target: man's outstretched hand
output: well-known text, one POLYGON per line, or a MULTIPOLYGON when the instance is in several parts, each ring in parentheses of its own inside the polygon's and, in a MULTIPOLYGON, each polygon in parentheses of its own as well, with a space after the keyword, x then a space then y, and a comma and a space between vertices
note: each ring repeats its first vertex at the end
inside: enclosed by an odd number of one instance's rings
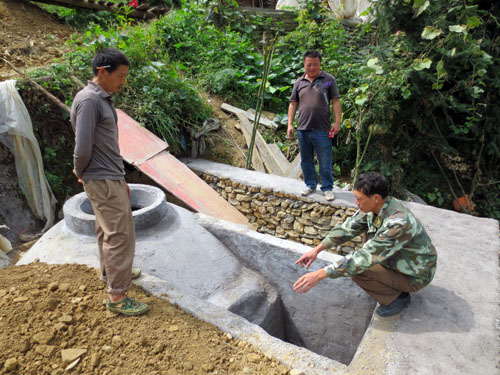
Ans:
POLYGON ((308 273, 302 276, 294 283, 293 288, 297 293, 306 293, 320 281, 327 277, 326 271, 324 269, 320 269, 320 270, 308 273))
POLYGON ((293 264, 297 264, 301 266, 302 267, 306 266, 306 269, 309 269, 310 265, 313 263, 317 256, 317 254, 312 250, 310 251, 305 253, 293 264))
POLYGON ((306 266, 306 269, 309 269, 310 265, 316 260, 317 256, 324 248, 322 244, 319 244, 313 249, 303 254, 294 264, 298 264, 302 267, 306 266))

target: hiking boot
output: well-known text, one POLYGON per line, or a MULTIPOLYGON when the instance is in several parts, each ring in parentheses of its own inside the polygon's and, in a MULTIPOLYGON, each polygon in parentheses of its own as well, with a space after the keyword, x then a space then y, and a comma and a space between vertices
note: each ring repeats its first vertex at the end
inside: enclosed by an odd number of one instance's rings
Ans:
MULTIPOLYGON (((141 269, 137 267, 132 267, 131 274, 131 280, 139 278, 141 274, 141 269)), ((107 283, 107 277, 103 275, 101 275, 100 279, 105 282, 107 283)))
POLYGON ((301 191, 301 195, 304 196, 308 196, 314 192, 315 190, 316 189, 312 189, 308 187, 306 188, 305 189, 301 191))
POLYGON ((140 315, 146 313, 149 309, 148 305, 145 303, 137 301, 132 298, 127 296, 122 300, 115 303, 112 302, 108 299, 106 302, 106 306, 109 311, 116 313, 123 314, 129 316, 133 316, 140 315))
POLYGON ((335 197, 333 191, 329 190, 331 191, 324 191, 323 194, 325 198, 327 201, 331 201, 335 199, 335 197))
POLYGON ((402 292, 393 302, 386 306, 380 305, 376 310, 377 315, 381 317, 387 317, 395 315, 403 311, 409 304, 411 299, 410 295, 406 292, 402 292))

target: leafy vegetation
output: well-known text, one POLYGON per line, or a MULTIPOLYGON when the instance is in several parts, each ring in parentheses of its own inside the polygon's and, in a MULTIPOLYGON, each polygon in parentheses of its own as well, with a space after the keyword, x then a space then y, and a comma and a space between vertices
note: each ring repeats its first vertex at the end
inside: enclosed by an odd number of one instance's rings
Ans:
MULTIPOLYGON (((346 180, 352 180, 359 172, 377 169, 389 177, 395 195, 404 199, 408 190, 418 194, 432 204, 448 208, 457 197, 469 194, 481 215, 500 218, 500 136, 496 124, 500 111, 498 96, 500 85, 499 52, 500 46, 499 7, 492 2, 471 0, 449 0, 434 2, 427 0, 378 0, 371 9, 374 19, 349 32, 338 20, 331 18, 319 0, 308 1, 298 15, 295 31, 284 33, 280 26, 258 16, 243 16, 234 0, 213 0, 201 2, 183 2, 182 7, 149 24, 138 24, 124 14, 116 16, 98 14, 96 19, 86 19, 86 31, 72 41, 73 50, 63 62, 35 75, 49 75, 54 78, 45 85, 69 104, 78 88, 70 77, 72 73, 84 81, 91 76, 89 66, 91 57, 98 48, 112 46, 123 50, 132 61, 129 84, 115 99, 116 104, 169 142, 174 150, 181 150, 189 127, 198 127, 211 115, 209 107, 200 97, 198 90, 223 96, 225 100, 244 108, 254 107, 262 96, 264 109, 275 112, 279 123, 285 125, 288 102, 293 83, 302 73, 302 54, 309 49, 318 49, 323 55, 323 69, 335 75, 342 95, 343 119, 339 145, 334 151, 336 170, 346 180), (262 82, 265 58, 262 28, 268 39, 277 35, 272 62, 266 81, 262 82)), ((291 160, 298 151, 297 144, 286 139, 286 125, 275 131, 265 131, 265 137, 278 143, 291 160)), ((78 11, 70 14, 77 20, 80 15, 78 11)), ((60 11, 60 15, 68 21, 68 15, 60 11)))
POLYGON ((377 1, 374 11, 376 17, 374 39, 375 43, 367 47, 367 62, 359 68, 360 75, 349 90, 342 104, 350 110, 346 124, 359 132, 366 142, 372 138, 362 170, 377 169, 390 176, 399 195, 407 188, 435 203, 443 203, 449 207, 452 200, 469 193, 482 213, 494 217, 500 218, 499 188, 500 172, 497 166, 500 160, 500 140, 495 119, 499 117, 498 90, 500 79, 498 53, 500 34, 498 30, 499 8, 487 2, 454 0, 438 2, 416 0, 394 3, 388 0, 377 1))

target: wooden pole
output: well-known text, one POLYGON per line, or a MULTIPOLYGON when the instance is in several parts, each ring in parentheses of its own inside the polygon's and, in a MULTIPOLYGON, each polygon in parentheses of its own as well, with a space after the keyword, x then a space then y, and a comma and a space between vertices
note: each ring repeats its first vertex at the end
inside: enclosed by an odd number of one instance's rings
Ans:
POLYGON ((15 71, 24 78, 28 80, 34 85, 47 95, 50 99, 64 111, 65 111, 70 114, 70 108, 67 106, 57 98, 31 78, 23 73, 13 66, 10 62, 5 59, 1 57, 0 58, 3 61, 8 65, 15 71))

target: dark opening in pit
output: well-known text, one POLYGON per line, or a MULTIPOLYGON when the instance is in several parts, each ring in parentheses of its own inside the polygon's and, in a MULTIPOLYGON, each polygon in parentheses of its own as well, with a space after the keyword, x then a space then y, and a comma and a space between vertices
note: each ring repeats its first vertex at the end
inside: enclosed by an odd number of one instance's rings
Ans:
MULTIPOLYGON (((154 204, 156 197, 149 192, 140 190, 131 190, 131 208, 133 212, 138 211, 142 209, 150 206, 154 204)), ((90 215, 94 215, 94 212, 90 202, 87 198, 81 204, 80 208, 82 212, 90 215)))

